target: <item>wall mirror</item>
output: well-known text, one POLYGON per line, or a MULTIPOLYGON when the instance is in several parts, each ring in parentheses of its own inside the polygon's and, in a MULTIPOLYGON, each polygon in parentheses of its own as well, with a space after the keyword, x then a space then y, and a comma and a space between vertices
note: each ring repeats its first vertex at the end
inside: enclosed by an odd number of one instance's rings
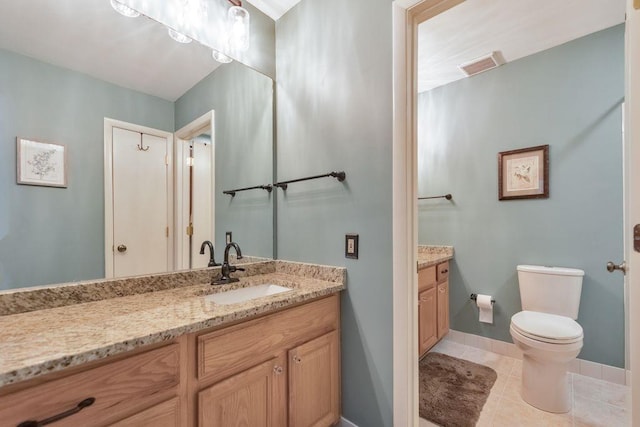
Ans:
POLYGON ((272 184, 274 138, 273 81, 267 64, 276 62, 269 47, 275 39, 275 22, 248 4, 252 20, 252 50, 238 61, 222 64, 212 59, 212 48, 204 42, 178 43, 170 37, 166 26, 143 15, 131 18, 118 14, 107 0, 32 0, 5 2, 0 7, 0 237, 0 291, 31 286, 195 268, 208 265, 209 251, 199 255, 202 240, 214 242, 216 261, 221 262, 227 231, 249 257, 273 258, 273 195, 263 188, 229 195, 223 191, 272 184), (18 184, 16 174, 17 138, 65 145, 67 187, 18 184), (165 259, 149 269, 115 269, 108 261, 137 253, 140 259, 129 263, 139 267, 160 247, 165 259), (162 229, 153 235, 139 231, 153 221, 162 229), (119 219, 129 223, 125 228, 114 226, 119 219), (150 208, 146 214, 138 206, 150 208))

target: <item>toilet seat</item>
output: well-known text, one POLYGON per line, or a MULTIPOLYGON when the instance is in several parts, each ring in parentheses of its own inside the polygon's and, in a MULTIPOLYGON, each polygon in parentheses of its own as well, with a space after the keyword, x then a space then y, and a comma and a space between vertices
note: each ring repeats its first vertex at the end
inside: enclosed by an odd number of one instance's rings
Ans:
POLYGON ((583 330, 581 326, 572 319, 568 317, 539 312, 523 311, 512 316, 511 323, 512 328, 517 332, 522 335, 533 340, 553 344, 570 344, 582 341, 583 337, 583 330))

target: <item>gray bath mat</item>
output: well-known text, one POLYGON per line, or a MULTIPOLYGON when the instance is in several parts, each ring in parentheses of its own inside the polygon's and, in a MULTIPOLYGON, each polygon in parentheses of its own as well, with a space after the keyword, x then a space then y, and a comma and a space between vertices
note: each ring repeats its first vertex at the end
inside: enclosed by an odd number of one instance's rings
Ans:
POLYGON ((497 378, 497 373, 491 368, 468 361, 435 352, 430 352, 419 363, 419 410, 420 416, 444 427, 460 427, 475 426, 478 420, 483 407, 497 378))

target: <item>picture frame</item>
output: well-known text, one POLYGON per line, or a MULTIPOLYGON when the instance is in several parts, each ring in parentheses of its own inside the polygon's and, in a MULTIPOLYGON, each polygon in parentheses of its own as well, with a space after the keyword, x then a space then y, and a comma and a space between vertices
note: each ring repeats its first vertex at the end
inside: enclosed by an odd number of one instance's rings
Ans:
POLYGON ((549 145, 538 146, 507 151, 498 153, 498 200, 507 200, 549 198, 549 145))
POLYGON ((17 184, 38 186, 67 188, 67 150, 65 145, 40 141, 28 138, 16 137, 17 166, 17 184))

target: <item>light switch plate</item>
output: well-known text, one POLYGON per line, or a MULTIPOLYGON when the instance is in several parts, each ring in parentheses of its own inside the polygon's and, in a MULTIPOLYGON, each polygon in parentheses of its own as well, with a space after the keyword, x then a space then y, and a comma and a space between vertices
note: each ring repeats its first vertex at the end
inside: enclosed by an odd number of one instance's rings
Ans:
POLYGON ((358 259, 359 245, 359 234, 346 234, 345 239, 345 258, 358 259))
POLYGON ((232 242, 232 233, 231 231, 227 231, 225 237, 226 244, 228 244, 232 242))

